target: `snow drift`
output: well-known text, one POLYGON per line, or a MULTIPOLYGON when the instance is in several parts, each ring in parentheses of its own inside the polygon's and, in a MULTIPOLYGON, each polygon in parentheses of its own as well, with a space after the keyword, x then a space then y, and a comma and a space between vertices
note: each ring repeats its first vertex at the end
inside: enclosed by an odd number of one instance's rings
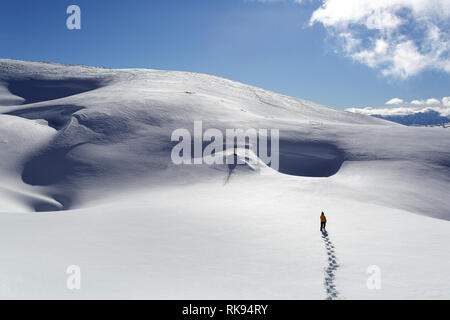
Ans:
MULTIPOLYGON (((127 265, 134 267, 149 263, 165 276, 150 275, 152 290, 136 282, 148 269, 126 277, 119 269, 111 271, 130 297, 251 297, 321 298, 320 272, 321 256, 316 249, 297 248, 301 243, 291 226, 300 222, 294 212, 315 215, 328 208, 336 213, 336 219, 357 225, 350 217, 357 217, 363 223, 371 222, 374 228, 383 228, 381 221, 408 219, 426 227, 442 220, 438 234, 448 234, 450 173, 450 131, 431 128, 411 128, 363 115, 342 111, 213 76, 184 72, 132 69, 117 70, 8 60, 0 60, 0 198, 1 226, 45 229, 48 237, 37 240, 41 244, 61 253, 59 248, 49 244, 55 241, 67 242, 78 260, 88 265, 94 260, 122 266, 124 256, 132 248, 127 265), (258 170, 272 170, 261 164, 256 170, 248 165, 231 168, 227 166, 176 166, 171 161, 171 132, 178 128, 191 129, 196 120, 202 120, 204 128, 275 128, 280 130, 280 173, 265 177, 258 174, 258 170), (242 246, 244 242, 260 251, 265 246, 274 259, 301 253, 312 258, 310 263, 291 258, 282 281, 269 276, 261 291, 257 284, 276 264, 269 260, 261 274, 255 271, 253 263, 262 263, 263 256, 250 254, 253 262, 230 250, 251 250, 242 246), (215 253, 204 247, 210 241, 220 247, 222 254, 229 253, 227 263, 214 264, 215 253), (96 236, 110 242, 117 250, 94 258, 102 250, 94 245, 96 236), (309 265, 299 277, 305 280, 304 287, 290 277, 303 262, 309 265), (236 295, 238 287, 226 281, 227 272, 232 279, 245 278, 242 295, 236 295), (205 279, 215 279, 217 287, 210 287, 207 280, 201 280, 197 287, 188 287, 203 270, 205 279), (185 238, 190 240, 186 242, 206 250, 210 258, 201 259, 201 251, 173 240, 185 238), (69 243, 76 236, 76 229, 84 234, 87 242, 69 243), (231 265, 232 261, 242 261, 239 271, 231 265), (180 290, 176 293, 171 290, 179 278, 180 290), (255 230, 250 225, 256 221, 264 223, 255 230), (28 215, 34 212, 54 212, 48 215, 28 215), (106 223, 106 229, 95 229, 97 223, 106 223), (230 219, 240 219, 241 227, 237 227, 230 219), (229 243, 239 228, 243 233, 229 243), (277 238, 264 239, 262 234, 270 234, 277 238), (216 223, 222 224, 227 231, 221 232, 216 223), (133 234, 140 238, 139 244, 131 238, 133 234), (128 239, 119 244, 120 234, 128 239), (196 230, 202 234, 192 235, 189 230, 196 230), (161 268, 168 265, 172 266, 164 273, 161 268), (180 275, 181 265, 188 274, 180 275), (129 279, 137 291, 131 290, 129 279), (295 233, 283 236, 288 230, 295 233)), ((43 284, 32 274, 29 286, 12 282, 2 296, 40 297, 69 295, 54 282, 38 293, 35 286, 43 284)), ((91 265, 92 277, 100 281, 84 297, 113 296, 96 268, 91 265)), ((367 292, 351 281, 340 282, 336 274, 338 284, 349 297, 367 296, 367 292)), ((367 297, 400 297, 407 291, 390 288, 383 295, 367 297)), ((53 265, 42 262, 37 267, 63 265, 69 260, 52 257, 53 265)), ((448 297, 449 288, 443 286, 433 296, 448 297)), ((344 236, 332 235, 343 246, 351 247, 344 236)), ((13 272, 18 277, 29 277, 23 266, 13 272)), ((14 245, 26 255, 28 251, 20 242, 14 245)), ((9 264, 1 275, 10 274, 13 264, 9 264)), ((437 279, 433 277, 425 286, 432 287, 437 279)), ((445 258, 442 268, 449 268, 449 259, 445 258)), ((364 236, 356 232, 355 237, 371 237, 370 232, 364 236)), ((413 289, 411 297, 422 297, 413 289)), ((344 252, 352 260, 351 249, 344 252)), ((347 230, 342 222, 334 224, 347 230)), ((381 253, 379 261, 387 261, 381 253)), ((343 266, 342 273, 351 271, 343 266)), ((10 233, 1 231, 6 238, 10 233)))

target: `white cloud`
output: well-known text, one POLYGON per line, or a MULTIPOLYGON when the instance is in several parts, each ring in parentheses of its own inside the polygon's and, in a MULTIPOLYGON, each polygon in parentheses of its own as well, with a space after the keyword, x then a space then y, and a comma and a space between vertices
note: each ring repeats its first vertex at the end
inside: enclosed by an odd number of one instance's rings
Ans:
POLYGON ((387 105, 396 105, 403 104, 404 102, 404 100, 399 98, 394 98, 390 100, 385 103, 387 105))
POLYGON ((450 96, 448 97, 444 97, 442 98, 442 102, 443 106, 448 107, 450 107, 450 96))
POLYGON ((428 105, 426 106, 435 105, 440 105, 441 103, 442 102, 437 99, 433 98, 429 98, 431 99, 421 100, 415 100, 411 101, 411 104, 414 105, 428 105))
POLYGON ((441 101, 435 98, 431 98, 423 100, 414 100, 409 103, 404 102, 404 100, 399 98, 394 98, 386 102, 386 105, 395 105, 395 107, 383 107, 377 108, 371 107, 349 108, 345 109, 348 111, 368 115, 395 116, 399 116, 412 114, 421 112, 434 111, 439 112, 442 116, 449 117, 450 115, 450 96, 448 97, 443 97, 441 101))
POLYGON ((406 107, 384 108, 378 108, 366 107, 364 108, 347 108, 346 110, 351 112, 363 114, 368 115, 380 115, 384 116, 401 115, 406 115, 418 112, 418 108, 406 107))
POLYGON ((415 75, 427 69, 438 69, 450 73, 450 26, 448 22, 450 18, 450 0, 324 0, 323 5, 314 12, 310 20, 310 24, 320 23, 325 26, 332 36, 339 40, 343 53, 358 62, 373 68, 380 68, 383 75, 398 77, 404 79, 415 75))

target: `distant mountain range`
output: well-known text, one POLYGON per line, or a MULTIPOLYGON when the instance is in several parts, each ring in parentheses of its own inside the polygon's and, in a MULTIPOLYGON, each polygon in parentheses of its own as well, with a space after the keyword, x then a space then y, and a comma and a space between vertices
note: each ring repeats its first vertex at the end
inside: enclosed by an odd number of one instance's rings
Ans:
POLYGON ((450 117, 442 116, 439 112, 432 110, 424 112, 418 112, 413 114, 403 115, 393 115, 387 116, 375 114, 371 116, 402 124, 408 126, 417 125, 421 125, 425 126, 430 125, 441 125, 450 122, 450 117))

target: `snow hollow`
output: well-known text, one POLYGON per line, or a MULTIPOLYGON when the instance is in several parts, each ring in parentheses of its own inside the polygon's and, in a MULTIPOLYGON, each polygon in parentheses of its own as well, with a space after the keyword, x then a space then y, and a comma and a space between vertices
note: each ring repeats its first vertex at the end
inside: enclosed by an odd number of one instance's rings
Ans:
POLYGON ((213 76, 186 72, 134 69, 110 69, 8 60, 0 60, 0 248, 2 253, 0 298, 45 298, 79 299, 88 298, 219 299, 346 299, 449 298, 450 238, 450 131, 433 128, 408 127, 367 116, 343 111, 213 76), (246 156, 244 150, 225 147, 222 152, 241 159, 239 163, 177 165, 170 159, 173 148, 172 133, 181 128, 194 132, 195 121, 202 121, 203 129, 216 129, 224 133, 229 128, 279 129, 279 167, 272 169, 254 153, 246 156), (79 265, 82 275, 81 290, 72 291, 66 287, 66 269, 72 265, 79 265), (375 265, 380 271, 380 286, 374 289, 367 284, 375 265), (322 210, 328 215, 327 237, 319 233, 319 215, 322 210))

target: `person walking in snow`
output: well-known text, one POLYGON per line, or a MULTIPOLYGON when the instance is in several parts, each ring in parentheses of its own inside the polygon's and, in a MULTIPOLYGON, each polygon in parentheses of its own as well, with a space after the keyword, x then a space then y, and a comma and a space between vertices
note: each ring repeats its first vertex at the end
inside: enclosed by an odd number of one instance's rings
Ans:
POLYGON ((325 229, 327 220, 325 214, 324 216, 324 212, 322 212, 320 218, 321 225, 320 227, 320 231, 326 231, 325 229))

